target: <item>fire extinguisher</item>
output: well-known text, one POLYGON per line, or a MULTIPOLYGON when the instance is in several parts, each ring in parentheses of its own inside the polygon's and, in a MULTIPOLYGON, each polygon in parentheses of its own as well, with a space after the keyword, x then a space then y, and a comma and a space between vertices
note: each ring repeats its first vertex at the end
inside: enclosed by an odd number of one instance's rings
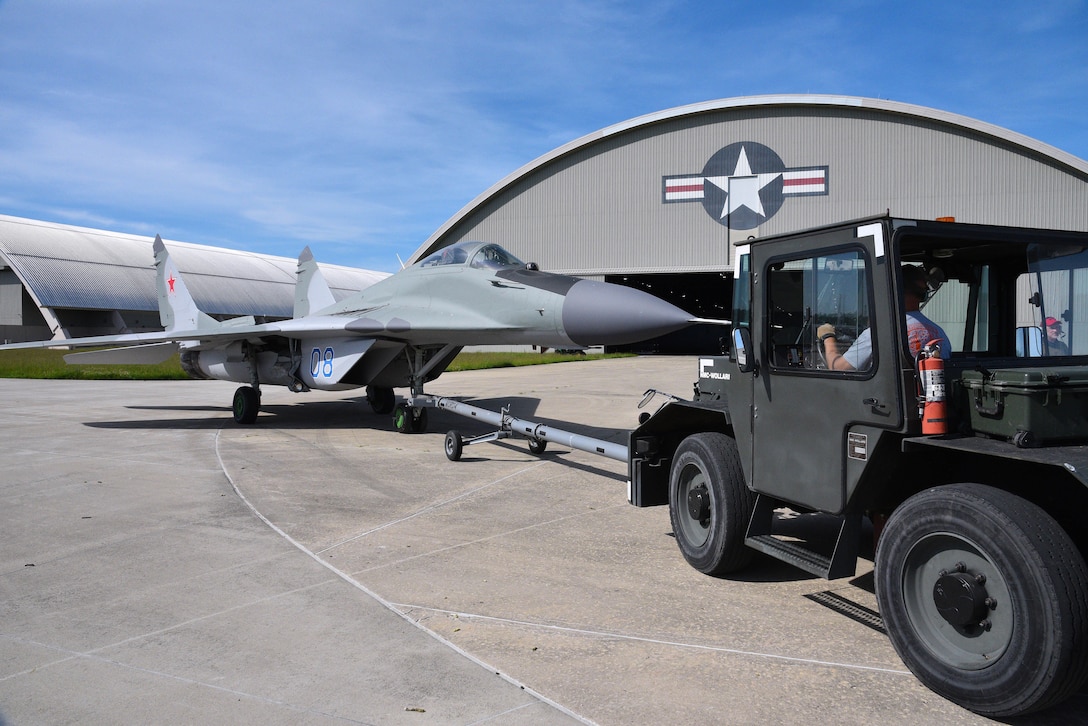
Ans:
POLYGON ((928 341, 919 353, 917 363, 919 382, 922 390, 919 402, 923 434, 944 434, 948 432, 948 422, 946 408, 945 368, 940 348, 940 338, 928 341))

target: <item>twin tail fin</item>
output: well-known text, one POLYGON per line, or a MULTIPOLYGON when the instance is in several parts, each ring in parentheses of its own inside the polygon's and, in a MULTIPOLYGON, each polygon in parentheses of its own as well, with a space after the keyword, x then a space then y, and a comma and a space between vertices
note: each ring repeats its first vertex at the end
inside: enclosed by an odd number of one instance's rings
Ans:
POLYGON ((157 272, 158 299, 161 323, 167 332, 202 330, 209 330, 221 327, 220 323, 213 318, 199 310, 183 279, 179 270, 171 258, 160 236, 156 235, 153 247, 157 272))

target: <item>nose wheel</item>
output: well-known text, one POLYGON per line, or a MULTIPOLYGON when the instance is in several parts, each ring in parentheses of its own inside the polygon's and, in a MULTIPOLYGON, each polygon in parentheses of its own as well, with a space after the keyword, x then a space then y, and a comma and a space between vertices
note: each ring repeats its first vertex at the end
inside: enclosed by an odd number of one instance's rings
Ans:
POLYGON ((393 417, 394 426, 399 433, 420 433, 426 431, 428 420, 427 408, 415 408, 405 403, 396 404, 393 417))

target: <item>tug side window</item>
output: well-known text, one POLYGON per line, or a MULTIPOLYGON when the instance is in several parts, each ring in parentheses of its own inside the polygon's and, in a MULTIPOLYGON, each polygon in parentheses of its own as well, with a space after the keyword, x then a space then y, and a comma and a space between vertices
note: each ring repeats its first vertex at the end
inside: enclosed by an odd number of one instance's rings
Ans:
POLYGON ((869 354, 863 358, 855 374, 864 374, 873 367, 875 358, 872 353, 874 331, 870 330, 870 299, 871 289, 870 270, 862 249, 848 249, 801 258, 776 261, 769 265, 767 272, 768 308, 766 337, 772 368, 791 371, 810 371, 827 370, 822 356, 818 330, 822 325, 833 325, 839 349, 845 351, 855 345, 871 347, 869 354))

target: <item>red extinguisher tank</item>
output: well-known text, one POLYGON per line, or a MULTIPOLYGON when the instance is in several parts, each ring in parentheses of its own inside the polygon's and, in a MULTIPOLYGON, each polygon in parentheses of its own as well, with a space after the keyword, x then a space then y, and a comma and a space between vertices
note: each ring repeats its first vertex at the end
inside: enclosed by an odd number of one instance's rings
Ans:
POLYGON ((920 408, 923 434, 943 434, 949 432, 946 404, 945 368, 940 348, 940 339, 928 341, 919 353, 917 362, 919 381, 921 387, 920 408))

